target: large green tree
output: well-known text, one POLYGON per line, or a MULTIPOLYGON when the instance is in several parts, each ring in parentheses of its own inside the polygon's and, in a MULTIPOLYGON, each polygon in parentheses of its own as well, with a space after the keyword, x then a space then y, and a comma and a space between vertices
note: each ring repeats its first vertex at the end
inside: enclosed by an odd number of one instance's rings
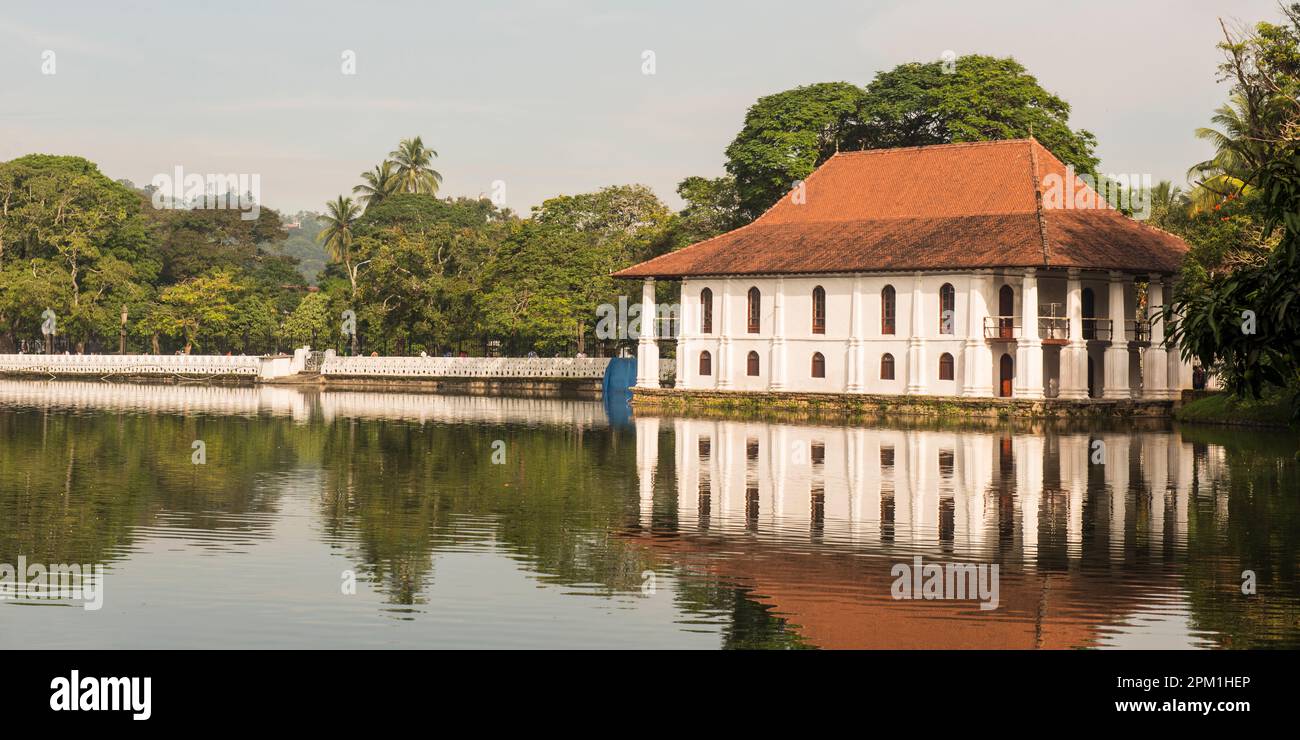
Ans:
POLYGON ((834 82, 809 85, 762 97, 748 110, 742 129, 728 147, 726 169, 734 178, 745 220, 753 220, 838 150, 861 148, 862 122, 860 116, 865 97, 863 89, 847 82, 834 82))
POLYGON ((1017 60, 970 54, 952 62, 907 63, 879 74, 864 90, 848 82, 811 84, 760 98, 746 115, 744 125, 727 150, 727 171, 734 176, 744 218, 753 220, 837 151, 1035 137, 1064 162, 1082 173, 1094 173, 1099 160, 1094 156, 1095 138, 1089 131, 1069 128, 1069 103, 1046 90, 1017 60))
POLYGON ((30 155, 0 164, 0 273, 7 277, 0 285, 0 343, 12 350, 21 334, 33 337, 41 315, 47 308, 57 314, 57 331, 80 350, 87 342, 115 337, 121 305, 139 300, 157 271, 156 244, 145 222, 140 196, 129 188, 104 176, 93 163, 76 156, 30 155))

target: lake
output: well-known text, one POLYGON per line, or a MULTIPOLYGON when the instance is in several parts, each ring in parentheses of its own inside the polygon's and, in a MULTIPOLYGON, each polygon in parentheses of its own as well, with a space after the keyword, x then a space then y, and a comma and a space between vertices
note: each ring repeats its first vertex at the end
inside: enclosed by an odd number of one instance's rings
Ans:
POLYGON ((254 647, 355 648, 1219 648, 1300 647, 1300 482, 1295 434, 1117 423, 1079 427, 894 421, 852 424, 634 415, 622 403, 251 387, 0 380, 0 563, 102 565, 100 609, 57 594, 9 593, 0 604, 0 648, 254 647), (921 580, 930 567, 995 568, 995 600, 921 580))

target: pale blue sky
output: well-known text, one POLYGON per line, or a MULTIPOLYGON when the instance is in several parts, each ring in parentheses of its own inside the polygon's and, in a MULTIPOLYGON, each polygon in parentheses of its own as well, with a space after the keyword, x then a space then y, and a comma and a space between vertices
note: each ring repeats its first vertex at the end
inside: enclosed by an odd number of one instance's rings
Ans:
POLYGON ((624 183, 643 182, 675 205, 674 185, 685 176, 722 174, 725 150, 756 97, 810 82, 843 80, 865 85, 876 72, 905 61, 937 59, 944 51, 1016 56, 1048 88, 1073 105, 1072 124, 1095 132, 1104 171, 1145 173, 1182 182, 1186 168, 1209 152, 1192 134, 1226 98, 1225 85, 1215 84, 1219 16, 1251 22, 1278 19, 1275 0, 1177 0, 820 2, 816 0, 442 2, 59 2, 18 0, 0 4, 0 160, 34 152, 79 154, 97 162, 108 176, 143 183, 179 164, 190 172, 259 173, 264 203, 284 211, 312 208, 349 189, 403 137, 418 134, 439 151, 444 195, 478 195, 505 180, 509 206, 523 214, 546 197, 624 183), (357 75, 340 74, 340 57, 345 48, 357 52, 357 75), (656 52, 657 74, 643 76, 641 54, 647 48, 656 52), (42 51, 56 51, 56 75, 41 74, 42 51))

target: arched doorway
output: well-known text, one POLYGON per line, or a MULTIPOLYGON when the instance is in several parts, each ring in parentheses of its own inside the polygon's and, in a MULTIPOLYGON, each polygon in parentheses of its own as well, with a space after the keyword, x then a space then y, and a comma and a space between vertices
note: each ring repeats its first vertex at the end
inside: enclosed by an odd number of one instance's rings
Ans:
POLYGON ((1082 333, 1083 339, 1088 340, 1096 340, 1096 326, 1094 321, 1091 320, 1095 318, 1095 295, 1091 288, 1084 288, 1082 292, 1082 302, 1081 311, 1083 320, 1082 333))
POLYGON ((1013 339, 1014 292, 1010 285, 1003 285, 999 292, 999 316, 1002 317, 999 323, 999 339, 1013 339))
POLYGON ((1014 367, 1013 360, 1010 354, 1004 353, 1000 359, 999 378, 999 396, 1006 398, 1012 397, 1013 393, 1014 373, 1014 367))

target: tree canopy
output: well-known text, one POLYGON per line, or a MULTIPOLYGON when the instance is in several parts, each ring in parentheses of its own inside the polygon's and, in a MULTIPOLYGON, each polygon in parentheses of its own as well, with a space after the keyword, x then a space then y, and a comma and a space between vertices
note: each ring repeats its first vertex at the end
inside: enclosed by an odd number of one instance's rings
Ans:
POLYGON ((954 62, 907 63, 880 73, 864 89, 847 82, 817 83, 761 97, 747 112, 744 125, 727 150, 727 171, 734 176, 744 219, 753 220, 837 151, 941 144, 946 143, 1035 137, 1057 157, 1081 173, 1094 173, 1098 162, 1093 152, 1097 141, 1089 131, 1069 128, 1070 105, 1048 91, 1015 59, 977 55, 959 56, 954 62))

